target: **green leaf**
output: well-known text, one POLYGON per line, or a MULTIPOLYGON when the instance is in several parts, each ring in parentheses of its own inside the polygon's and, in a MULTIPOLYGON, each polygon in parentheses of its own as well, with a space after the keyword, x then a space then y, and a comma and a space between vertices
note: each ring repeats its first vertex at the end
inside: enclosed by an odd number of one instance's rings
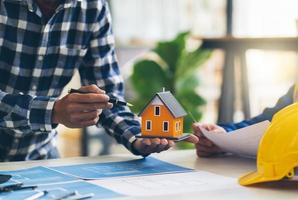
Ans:
POLYGON ((184 91, 189 91, 194 92, 199 85, 199 80, 196 74, 194 72, 188 75, 183 76, 179 76, 176 80, 175 85, 176 93, 182 93, 184 91))
POLYGON ((159 64, 154 61, 150 60, 143 60, 138 62, 134 65, 134 69, 133 74, 131 78, 132 84, 135 89, 141 98, 150 99, 157 91, 161 91, 162 87, 168 87, 169 80, 168 79, 165 72, 159 64))
POLYGON ((211 52, 212 51, 199 49, 193 52, 187 52, 182 55, 179 60, 178 66, 176 72, 176 76, 183 76, 183 74, 186 74, 195 69, 196 69, 203 64, 210 58, 211 52))
POLYGON ((185 92, 181 93, 176 95, 184 106, 188 108, 189 110, 194 109, 199 106, 201 106, 205 104, 206 103, 204 99, 200 96, 195 93, 185 92))
POLYGON ((192 131, 192 124, 196 122, 200 121, 201 117, 202 117, 202 113, 198 110, 197 109, 194 109, 190 110, 188 114, 184 119, 184 132, 189 133, 193 132, 192 131), (191 116, 192 114, 193 116, 193 117, 191 116), (193 118, 194 116, 194 120, 193 118))
POLYGON ((185 48, 186 39, 189 34, 189 32, 185 32, 180 34, 172 41, 160 42, 157 44, 157 46, 153 51, 157 53, 164 62, 168 65, 170 71, 174 76, 177 66, 178 62, 185 48))

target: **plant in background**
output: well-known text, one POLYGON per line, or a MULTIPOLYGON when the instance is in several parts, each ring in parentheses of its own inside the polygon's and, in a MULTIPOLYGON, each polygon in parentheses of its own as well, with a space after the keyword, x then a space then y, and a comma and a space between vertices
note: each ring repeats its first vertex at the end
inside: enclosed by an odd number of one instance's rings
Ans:
MULTIPOLYGON (((136 97, 133 101, 134 105, 133 110, 138 113, 152 97, 164 87, 172 93, 183 106, 187 112, 191 112, 194 117, 198 120, 202 117, 202 113, 199 108, 206 103, 204 100, 196 91, 199 85, 199 81, 197 73, 198 68, 210 57, 210 51, 200 49, 199 45, 192 50, 189 50, 189 32, 179 34, 173 41, 159 42, 156 47, 152 50, 153 56, 139 60, 134 64, 133 73, 130 79, 132 85, 136 93, 136 97)), ((187 132, 191 132, 191 125, 193 121, 190 115, 185 118, 184 131, 187 132)), ((186 144, 183 144, 184 149, 186 144)))

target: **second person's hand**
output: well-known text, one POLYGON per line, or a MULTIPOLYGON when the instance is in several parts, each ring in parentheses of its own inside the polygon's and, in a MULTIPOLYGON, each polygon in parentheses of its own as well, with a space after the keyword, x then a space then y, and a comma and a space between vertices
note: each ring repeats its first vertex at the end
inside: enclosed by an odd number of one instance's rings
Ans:
POLYGON ((201 131, 202 128, 208 130, 206 131, 210 131, 214 132, 214 134, 222 132, 225 132, 225 130, 221 127, 217 125, 213 124, 207 124, 199 123, 195 123, 194 125, 193 123, 193 128, 194 134, 198 136, 199 140, 197 144, 196 142, 196 152, 199 157, 208 157, 221 153, 223 153, 223 151, 217 146, 203 135, 201 131))

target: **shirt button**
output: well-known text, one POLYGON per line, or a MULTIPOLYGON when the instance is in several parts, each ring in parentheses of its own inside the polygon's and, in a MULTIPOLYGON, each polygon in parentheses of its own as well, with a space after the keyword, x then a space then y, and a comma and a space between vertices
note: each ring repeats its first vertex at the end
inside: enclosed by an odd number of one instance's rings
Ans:
POLYGON ((38 56, 38 60, 41 61, 43 58, 43 56, 38 56))

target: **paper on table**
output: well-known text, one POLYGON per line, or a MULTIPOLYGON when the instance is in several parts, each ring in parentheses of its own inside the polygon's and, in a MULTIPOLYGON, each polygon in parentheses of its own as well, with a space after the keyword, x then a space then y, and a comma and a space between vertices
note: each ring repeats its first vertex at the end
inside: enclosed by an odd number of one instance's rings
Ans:
MULTIPOLYGON (((37 191, 41 191, 46 190, 48 193, 43 197, 37 199, 41 200, 49 200, 58 199, 65 195, 76 191, 81 195, 91 194, 95 195, 91 198, 87 199, 93 200, 119 198, 125 196, 123 195, 108 189, 83 181, 78 180, 76 181, 71 182, 57 183, 53 182, 52 184, 47 184, 38 186, 37 190, 19 190, 17 191, 0 193, 0 200, 6 200, 25 199, 37 193, 37 191)), ((70 199, 72 198, 68 198, 66 199, 70 199)), ((62 198, 65 199, 67 198, 62 198)))
POLYGON ((207 172, 202 171, 198 171, 194 172, 190 172, 173 174, 167 174, 147 176, 119 178, 115 179, 95 180, 90 182, 99 186, 104 187, 119 193, 130 196, 152 196, 161 195, 182 194, 192 192, 212 191, 212 190, 228 188, 235 187, 239 188, 240 187, 237 183, 236 179, 223 176, 207 172))
POLYGON ((70 182, 78 180, 77 178, 70 176, 64 174, 51 169, 44 167, 40 166, 38 167, 34 167, 26 169, 17 170, 11 171, 0 171, 1 174, 7 174, 12 175, 11 181, 24 183, 26 185, 37 185, 50 184, 60 182, 70 182))
MULTIPOLYGON (((25 186, 34 185, 38 186, 37 190, 40 191, 47 190, 48 194, 40 199, 46 200, 47 199, 55 199, 61 196, 66 193, 77 191, 82 195, 91 193, 95 194, 93 199, 97 199, 116 198, 124 196, 108 189, 94 185, 78 179, 45 167, 40 166, 31 168, 12 171, 1 171, 1 174, 8 174, 12 175, 11 180, 4 184, 1 184, 1 186, 5 186, 5 184, 14 184, 18 182, 24 183, 25 186)), ((0 193, 0 200, 25 199, 37 193, 38 192, 34 190, 29 189, 27 190, 20 190, 12 192, 8 192, 0 193)))
POLYGON ((224 132, 220 133, 214 133, 214 132, 203 129, 202 130, 203 135, 213 142, 215 144, 225 151, 233 153, 240 155, 251 157, 255 157, 257 153, 259 143, 261 138, 270 124, 270 122, 268 121, 264 121, 259 123, 243 128, 227 133, 224 132))
POLYGON ((75 165, 55 167, 50 168, 58 171, 78 178, 87 180, 94 179, 99 179, 116 177, 133 176, 147 175, 167 173, 174 173, 192 171, 192 169, 183 167, 166 162, 157 159, 152 157, 146 157, 145 159, 141 159, 133 160, 118 162, 98 163, 94 163, 75 165))

